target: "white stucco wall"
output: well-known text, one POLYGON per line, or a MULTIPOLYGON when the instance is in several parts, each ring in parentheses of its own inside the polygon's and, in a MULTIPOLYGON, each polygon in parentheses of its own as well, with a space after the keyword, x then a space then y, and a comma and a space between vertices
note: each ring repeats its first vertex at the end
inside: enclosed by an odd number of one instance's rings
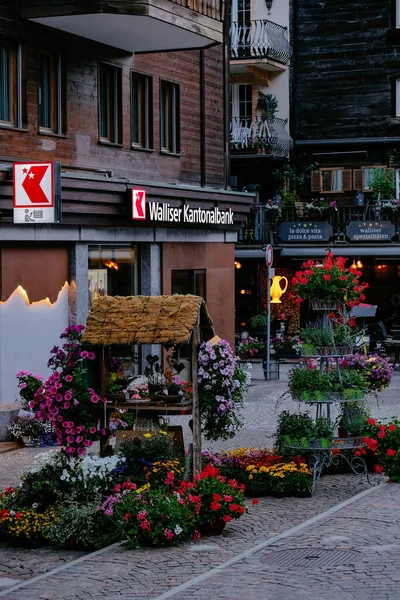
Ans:
POLYGON ((68 285, 65 285, 60 292, 56 302, 52 305, 46 300, 30 304, 26 294, 19 287, 6 302, 0 302, 0 404, 9 404, 19 398, 15 375, 19 370, 24 370, 47 377, 50 373, 47 364, 52 347, 60 343, 59 337, 68 325, 68 285))

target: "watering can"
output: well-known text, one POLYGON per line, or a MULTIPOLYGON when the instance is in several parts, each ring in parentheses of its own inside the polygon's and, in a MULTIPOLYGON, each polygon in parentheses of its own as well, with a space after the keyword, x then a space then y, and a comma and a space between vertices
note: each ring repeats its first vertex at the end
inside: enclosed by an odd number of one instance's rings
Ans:
POLYGON ((286 292, 288 285, 288 281, 286 277, 277 275, 273 277, 271 288, 270 286, 271 303, 281 303, 280 297, 286 292), (284 280, 286 283, 283 290, 279 281, 284 280))

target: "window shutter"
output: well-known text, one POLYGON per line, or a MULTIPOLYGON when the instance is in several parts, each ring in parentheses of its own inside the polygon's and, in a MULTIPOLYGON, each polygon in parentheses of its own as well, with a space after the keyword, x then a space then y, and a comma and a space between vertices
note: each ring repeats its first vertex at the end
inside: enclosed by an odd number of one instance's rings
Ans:
POLYGON ((364 189, 363 186, 363 173, 362 169, 354 169, 353 172, 353 189, 362 191, 364 189))
POLYGON ((312 192, 316 192, 320 191, 320 171, 318 170, 316 171, 312 171, 311 176, 311 190, 312 192))
POLYGON ((352 190, 352 170, 350 169, 344 169, 342 172, 342 190, 345 191, 352 190))

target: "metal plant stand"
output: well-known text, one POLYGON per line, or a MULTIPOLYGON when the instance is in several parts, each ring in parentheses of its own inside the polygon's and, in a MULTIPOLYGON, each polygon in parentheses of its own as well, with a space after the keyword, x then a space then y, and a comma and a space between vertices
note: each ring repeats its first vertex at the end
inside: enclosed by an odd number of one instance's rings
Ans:
MULTIPOLYGON (((366 447, 361 437, 351 437, 345 438, 335 437, 329 447, 323 447, 316 443, 306 447, 298 445, 287 445, 288 449, 301 453, 306 453, 310 458, 310 465, 313 475, 312 496, 315 492, 317 482, 325 469, 345 463, 355 475, 364 476, 370 485, 374 486, 380 484, 380 479, 376 477, 370 477, 365 459, 356 455, 357 450, 366 447)), ((316 418, 325 417, 330 424, 332 422, 331 405, 339 405, 350 402, 362 401, 364 397, 345 398, 341 393, 330 393, 326 399, 319 399, 301 400, 303 403, 316 406, 316 418)), ((336 346, 331 322, 328 318, 327 322, 331 333, 332 346, 329 353, 302 356, 307 359, 319 359, 321 373, 334 363, 338 374, 339 381, 342 382, 341 369, 339 359, 347 356, 352 353, 352 348, 348 348, 349 352, 342 352, 336 346)), ((332 307, 324 306, 320 301, 314 301, 312 309, 326 312, 331 311, 332 307)), ((299 397, 293 400, 300 401, 299 397)))

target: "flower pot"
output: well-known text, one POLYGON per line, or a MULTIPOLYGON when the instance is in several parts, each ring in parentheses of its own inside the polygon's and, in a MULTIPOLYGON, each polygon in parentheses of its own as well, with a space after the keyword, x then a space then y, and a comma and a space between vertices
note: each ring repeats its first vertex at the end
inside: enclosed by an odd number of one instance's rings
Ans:
POLYGON ((310 446, 310 442, 309 438, 305 437, 301 437, 299 441, 299 446, 302 448, 308 448, 310 446))
POLYGON ((304 356, 315 356, 316 352, 316 347, 312 344, 305 344, 305 342, 302 346, 301 350, 301 354, 304 356))
POLYGON ((303 401, 311 401, 312 399, 311 393, 307 391, 303 391, 302 393, 301 391, 300 400, 303 401))
MULTIPOLYGON (((336 305, 337 304, 332 301, 327 300, 313 299, 315 300, 311 300, 311 306, 313 310, 334 311, 336 310, 336 305)), ((336 303, 340 305, 340 302, 336 303)))
POLYGON ((154 400, 162 401, 168 404, 177 403, 181 402, 182 400, 182 396, 178 394, 174 395, 175 394, 165 394, 162 392, 157 392, 154 396, 154 400))
POLYGON ((22 439, 21 437, 23 444, 27 447, 34 447, 35 445, 36 444, 32 443, 31 438, 28 436, 22 436, 22 439))
POLYGON ((282 437, 283 441, 286 446, 291 446, 295 445, 292 437, 288 435, 283 435, 282 437))
POLYGON ((199 526, 198 529, 202 536, 206 536, 221 535, 226 525, 225 521, 221 520, 211 523, 206 523, 199 526))
POLYGON ((352 388, 347 388, 343 390, 343 395, 346 400, 351 400, 355 399, 355 394, 356 390, 352 388))
POLYGON ((276 357, 278 358, 282 358, 291 359, 298 358, 299 355, 293 350, 277 350, 276 353, 276 357))
POLYGON ((327 448, 331 447, 332 443, 332 440, 328 438, 319 438, 319 447, 322 448, 327 448))
POLYGON ((254 332, 256 336, 264 337, 267 336, 268 330, 268 328, 266 324, 265 326, 261 326, 254 328, 254 332))
POLYGON ((349 434, 346 428, 342 427, 338 427, 338 437, 341 438, 345 438, 349 437, 349 434))
POLYGON ((148 390, 149 398, 152 400, 159 400, 156 395, 157 393, 161 393, 163 391, 160 385, 158 384, 148 384, 148 390))

